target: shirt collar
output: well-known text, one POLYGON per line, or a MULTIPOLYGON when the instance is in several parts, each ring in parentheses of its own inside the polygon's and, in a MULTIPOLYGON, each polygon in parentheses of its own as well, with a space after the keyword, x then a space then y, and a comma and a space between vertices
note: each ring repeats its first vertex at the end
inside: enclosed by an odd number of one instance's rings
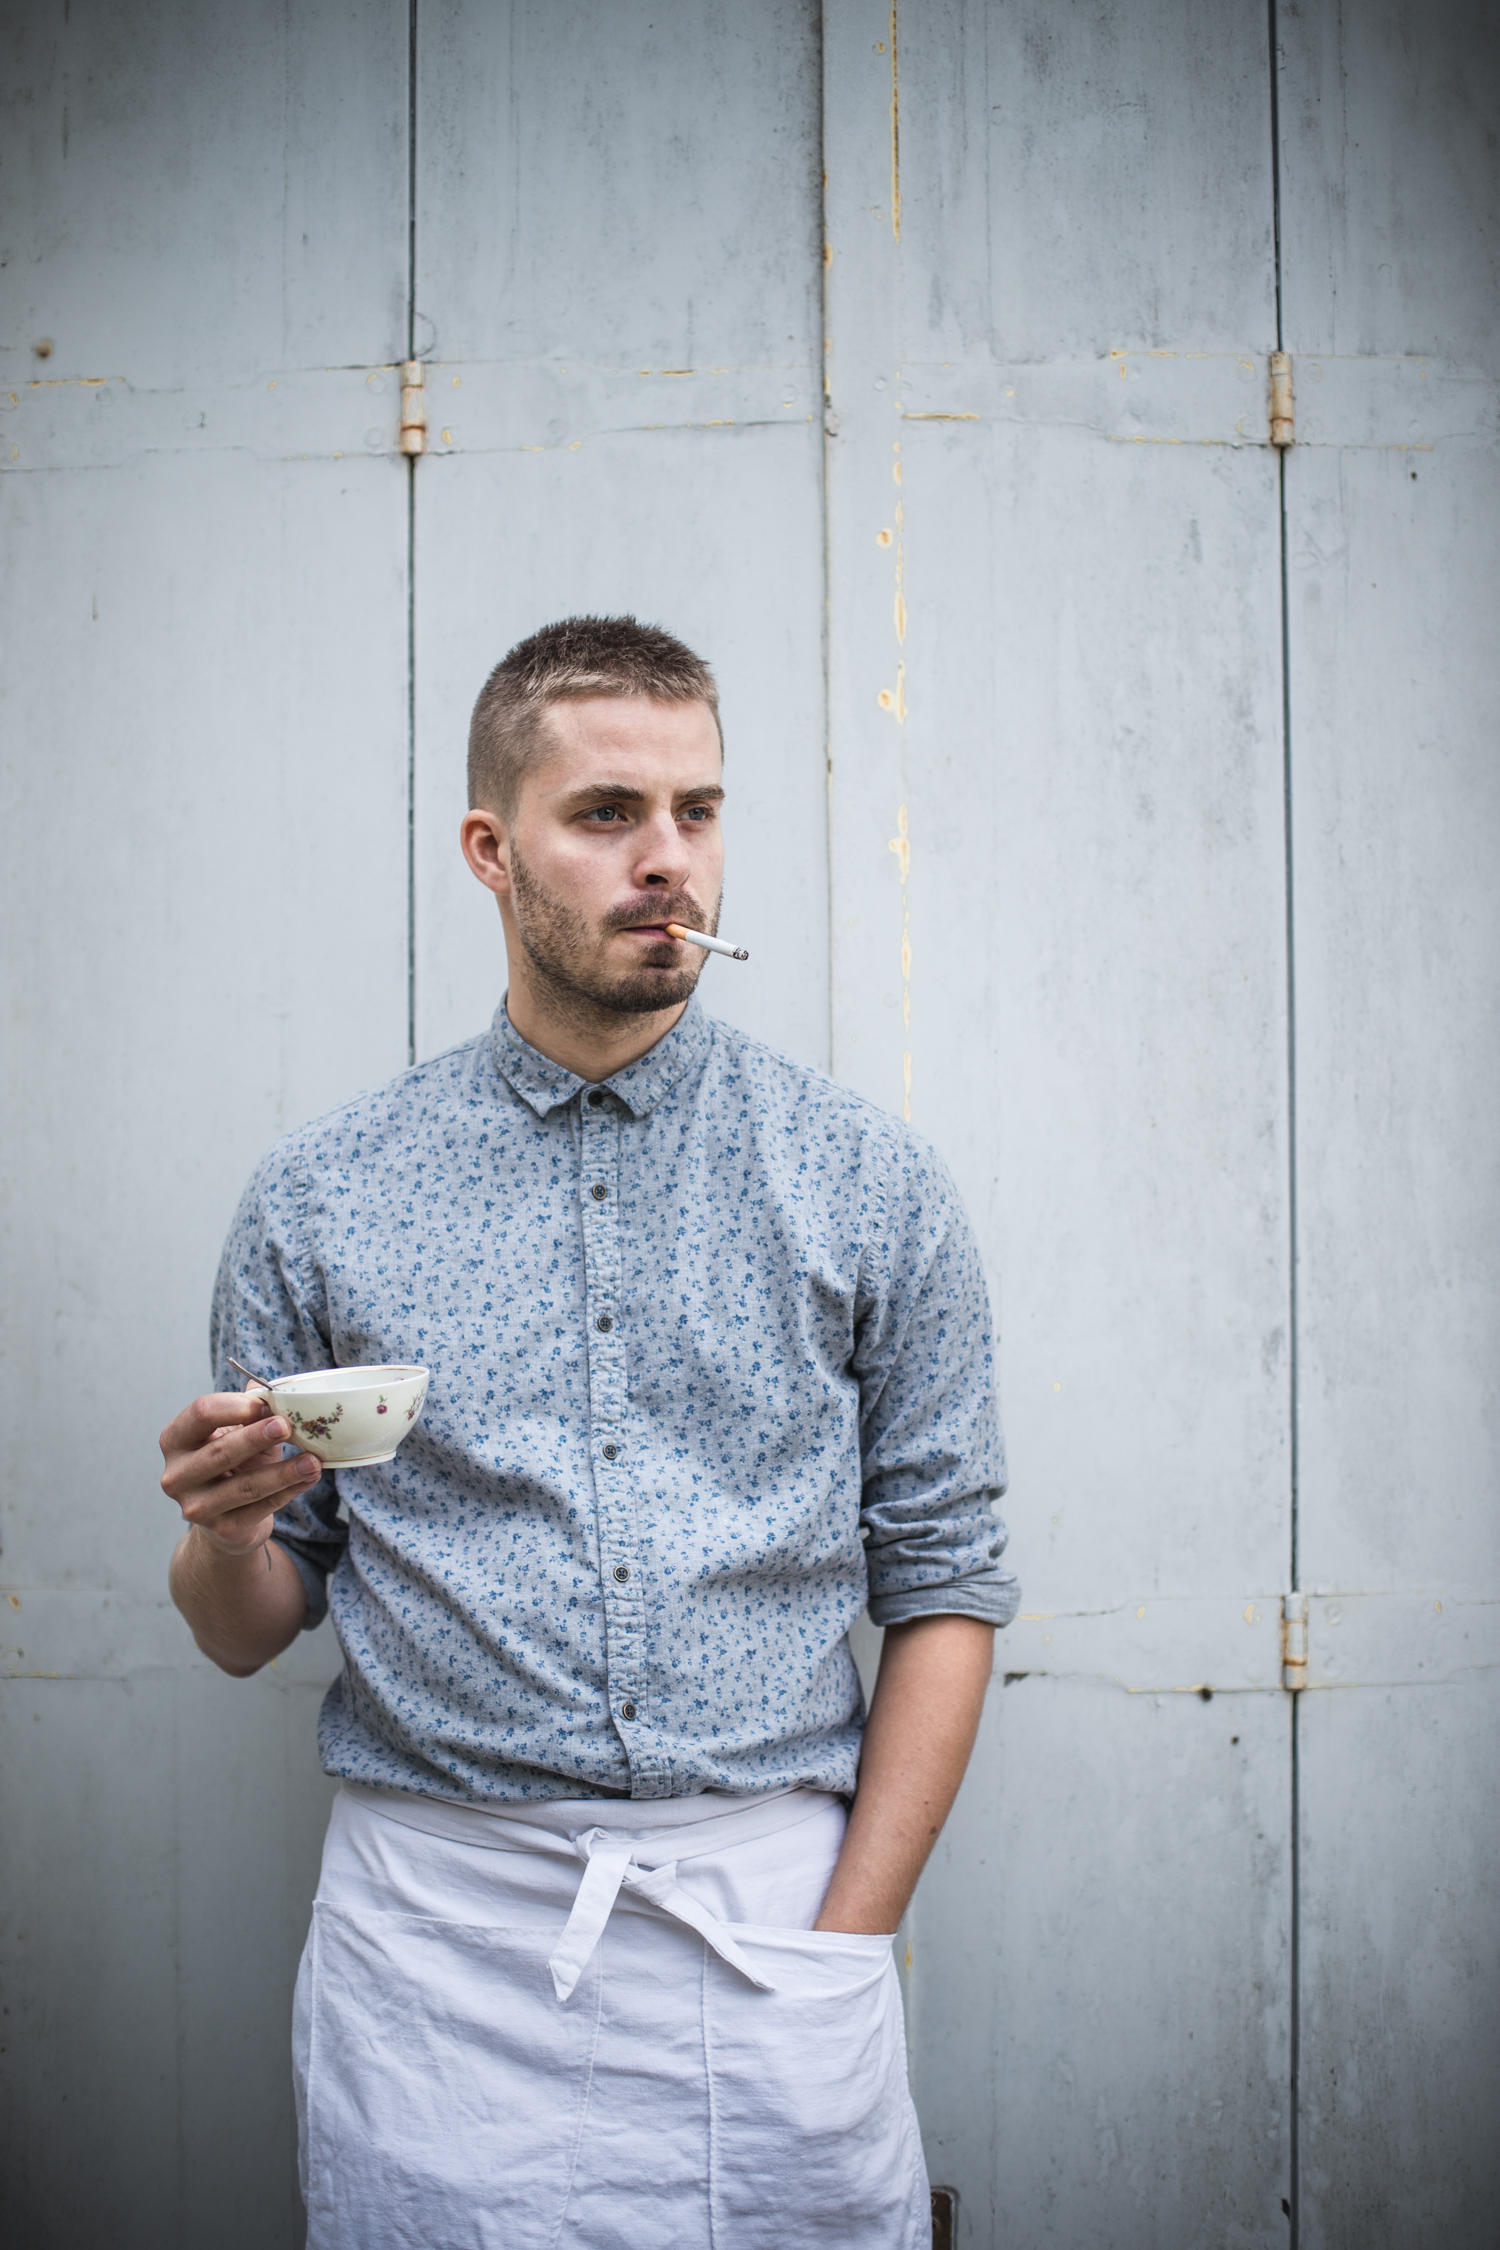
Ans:
MULTIPOLYGON (((644 1055, 603 1082, 636 1117, 646 1116, 663 1101, 677 1083, 705 1058, 711 1038, 710 1022, 694 994, 675 1026, 644 1055)), ((503 999, 493 1019, 491 1047, 497 1069, 519 1098, 541 1118, 572 1101, 589 1082, 538 1052, 515 1031, 503 999)))

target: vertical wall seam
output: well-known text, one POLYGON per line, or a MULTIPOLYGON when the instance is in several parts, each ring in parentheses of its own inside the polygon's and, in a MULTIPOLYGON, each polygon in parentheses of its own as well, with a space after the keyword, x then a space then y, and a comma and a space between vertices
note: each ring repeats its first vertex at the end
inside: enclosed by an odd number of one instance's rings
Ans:
POLYGON ((831 318, 830 275, 833 253, 828 192, 827 63, 826 5, 818 16, 819 136, 817 151, 820 213, 819 340, 823 424, 821 514, 823 581, 822 664, 825 777, 825 852, 827 895, 827 1053, 830 1076, 838 1073, 835 1037, 836 1000, 834 786, 833 764, 831 639, 833 585, 831 543, 831 449, 836 440, 830 431, 831 387, 831 318))
MULTIPOLYGON (((416 621, 415 588, 416 487, 417 455, 406 455, 407 486, 406 568, 407 777, 407 944, 407 1066, 416 1062, 416 621)), ((417 223, 417 118, 418 0, 409 0, 407 119, 408 134, 407 315, 406 358, 416 358, 417 223)))
MULTIPOLYGON (((1295 916, 1289 569, 1287 498, 1288 447, 1277 448, 1277 486, 1281 685, 1287 1140, 1289 1501, 1289 1579, 1292 1592, 1300 1587, 1300 1324, 1295 916)), ((1301 1881, 1300 1856, 1300 1697, 1289 1696, 1290 1827, 1289 1968, 1289 2250, 1300 2250, 1301 1881)), ((1284 351, 1278 0, 1268 0, 1268 46, 1276 350, 1284 351)))

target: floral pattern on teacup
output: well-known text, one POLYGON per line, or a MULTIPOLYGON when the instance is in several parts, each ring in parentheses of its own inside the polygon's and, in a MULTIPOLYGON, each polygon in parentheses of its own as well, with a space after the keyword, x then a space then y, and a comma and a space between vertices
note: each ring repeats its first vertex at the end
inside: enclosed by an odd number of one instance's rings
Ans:
POLYGON ((339 1402, 330 1413, 309 1417, 302 1416, 293 1409, 288 1409, 288 1418, 305 1438, 327 1439, 336 1423, 342 1419, 343 1405, 339 1402))

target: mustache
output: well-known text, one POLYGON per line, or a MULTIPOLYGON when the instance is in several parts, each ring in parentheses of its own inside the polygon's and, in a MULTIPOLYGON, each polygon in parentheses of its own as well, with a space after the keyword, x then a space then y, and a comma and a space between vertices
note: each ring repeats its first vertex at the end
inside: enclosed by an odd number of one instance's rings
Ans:
POLYGON ((604 926, 607 930, 651 927, 673 922, 709 932, 711 925, 701 906, 685 894, 674 893, 666 896, 660 895, 638 906, 622 906, 610 911, 605 917, 604 926))

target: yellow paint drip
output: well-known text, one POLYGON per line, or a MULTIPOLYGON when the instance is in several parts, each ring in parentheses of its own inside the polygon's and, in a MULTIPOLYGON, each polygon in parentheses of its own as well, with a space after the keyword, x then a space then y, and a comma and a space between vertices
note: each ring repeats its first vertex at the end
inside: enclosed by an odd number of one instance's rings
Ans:
POLYGON ((899 245, 901 233, 901 202, 900 179, 898 30, 898 0, 892 0, 890 27, 891 96, 890 107, 891 165, 891 218, 894 241, 899 245))

